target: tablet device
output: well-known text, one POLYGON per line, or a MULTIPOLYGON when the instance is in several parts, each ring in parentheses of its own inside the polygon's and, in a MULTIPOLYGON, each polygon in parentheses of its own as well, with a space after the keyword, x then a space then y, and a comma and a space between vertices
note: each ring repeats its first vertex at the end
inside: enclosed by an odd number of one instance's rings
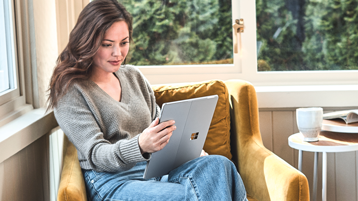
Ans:
POLYGON ((216 106, 218 98, 218 95, 212 95, 203 97, 183 100, 165 103, 162 106, 160 117, 159 116, 160 122, 171 120, 175 120, 176 130, 175 129, 167 145, 161 150, 152 154, 150 161, 148 162, 144 173, 143 178, 148 179, 154 177, 158 177, 167 174, 172 170, 187 162, 200 156, 210 125, 216 106))

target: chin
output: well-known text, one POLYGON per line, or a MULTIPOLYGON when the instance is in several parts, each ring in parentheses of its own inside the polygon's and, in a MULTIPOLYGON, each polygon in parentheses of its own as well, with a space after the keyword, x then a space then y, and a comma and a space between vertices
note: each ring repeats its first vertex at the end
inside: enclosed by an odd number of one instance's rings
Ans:
POLYGON ((120 64, 114 68, 114 72, 118 71, 120 68, 121 64, 120 64))

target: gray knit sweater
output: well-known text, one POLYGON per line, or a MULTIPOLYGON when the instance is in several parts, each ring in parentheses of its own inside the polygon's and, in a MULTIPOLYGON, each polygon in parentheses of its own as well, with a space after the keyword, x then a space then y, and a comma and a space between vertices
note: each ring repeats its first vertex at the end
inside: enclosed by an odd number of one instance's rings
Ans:
POLYGON ((68 91, 59 101, 54 111, 55 116, 61 128, 77 149, 80 164, 82 169, 92 169, 98 171, 116 172, 129 169, 134 166, 137 162, 149 160, 150 156, 143 157, 140 151, 138 140, 140 133, 149 126, 152 121, 158 116, 159 110, 155 100, 154 94, 150 86, 139 70, 132 66, 126 65, 122 65, 120 69, 115 73, 120 81, 122 90, 121 98, 120 102, 116 101, 91 80, 85 80, 77 82, 70 87, 68 91))

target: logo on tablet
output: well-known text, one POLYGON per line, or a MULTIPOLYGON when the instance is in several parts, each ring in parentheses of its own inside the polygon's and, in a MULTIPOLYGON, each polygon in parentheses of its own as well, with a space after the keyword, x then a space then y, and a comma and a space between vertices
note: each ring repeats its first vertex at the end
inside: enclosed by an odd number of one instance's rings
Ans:
POLYGON ((196 140, 198 138, 199 132, 195 132, 197 133, 192 133, 191 136, 190 140, 196 140))

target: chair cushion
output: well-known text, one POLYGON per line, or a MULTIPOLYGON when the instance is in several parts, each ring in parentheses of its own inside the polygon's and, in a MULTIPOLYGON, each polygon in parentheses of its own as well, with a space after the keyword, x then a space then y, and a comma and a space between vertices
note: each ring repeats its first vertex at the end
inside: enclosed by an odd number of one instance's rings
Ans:
POLYGON ((204 145, 204 150, 210 154, 222 155, 230 159, 232 158, 230 144, 230 116, 228 94, 228 90, 226 86, 222 81, 218 80, 205 81, 205 82, 185 84, 180 84, 157 86, 152 86, 156 97, 157 104, 161 107, 162 104, 166 102, 176 101, 186 99, 199 97, 211 95, 215 95, 215 94, 219 96, 218 101, 211 124, 209 130, 206 141, 204 145))

